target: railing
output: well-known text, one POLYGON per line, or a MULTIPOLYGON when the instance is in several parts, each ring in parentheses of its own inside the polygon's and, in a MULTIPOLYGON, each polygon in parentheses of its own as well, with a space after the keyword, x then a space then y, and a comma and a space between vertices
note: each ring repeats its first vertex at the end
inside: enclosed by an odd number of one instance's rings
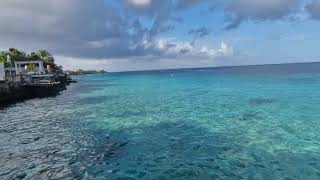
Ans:
POLYGON ((31 83, 32 81, 32 76, 30 75, 6 75, 6 82, 9 83, 22 83, 20 84, 27 83, 31 83))
POLYGON ((53 85, 57 84, 57 76, 52 75, 54 74, 36 75, 8 75, 7 73, 5 83, 8 84, 10 84, 16 86, 22 85, 25 86, 44 85, 53 85))

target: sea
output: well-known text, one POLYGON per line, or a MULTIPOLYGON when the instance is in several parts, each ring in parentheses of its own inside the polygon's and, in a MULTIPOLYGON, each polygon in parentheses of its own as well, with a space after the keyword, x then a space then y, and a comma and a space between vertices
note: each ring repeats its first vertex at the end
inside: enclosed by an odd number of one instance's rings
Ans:
POLYGON ((61 179, 160 180, 184 180, 188 179, 201 180, 221 179, 234 180, 241 179, 260 180, 316 180, 320 179, 320 63, 292 64, 210 68, 148 71, 100 74, 72 77, 79 82, 72 84, 56 96, 26 100, 0 108, 0 180, 20 179, 61 179))

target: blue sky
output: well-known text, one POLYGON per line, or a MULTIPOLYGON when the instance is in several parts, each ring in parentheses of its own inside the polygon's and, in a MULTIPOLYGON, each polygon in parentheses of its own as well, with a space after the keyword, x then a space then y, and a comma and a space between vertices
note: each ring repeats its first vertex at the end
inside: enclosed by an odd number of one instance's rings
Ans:
POLYGON ((84 0, 31 0, 27 1, 17 0, 5 0, 0 2, 0 49, 4 50, 11 47, 17 47, 28 52, 44 48, 49 50, 55 54, 57 62, 61 64, 67 69, 105 69, 111 71, 204 67, 257 64, 264 64, 320 61, 320 57, 318 49, 320 20, 320 0, 314 0, 94 0, 90 1, 84 0))

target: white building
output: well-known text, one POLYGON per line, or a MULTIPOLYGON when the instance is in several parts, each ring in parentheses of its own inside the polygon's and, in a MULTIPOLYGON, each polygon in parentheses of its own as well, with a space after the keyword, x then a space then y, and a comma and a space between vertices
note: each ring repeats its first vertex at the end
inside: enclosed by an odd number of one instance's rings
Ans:
POLYGON ((0 82, 6 81, 5 80, 5 68, 3 63, 0 63, 0 82))
POLYGON ((42 61, 20 61, 16 62, 15 63, 15 67, 16 75, 33 75, 46 74, 46 72, 44 68, 43 63, 42 61), (34 68, 31 70, 27 68, 30 65, 34 65, 34 68))

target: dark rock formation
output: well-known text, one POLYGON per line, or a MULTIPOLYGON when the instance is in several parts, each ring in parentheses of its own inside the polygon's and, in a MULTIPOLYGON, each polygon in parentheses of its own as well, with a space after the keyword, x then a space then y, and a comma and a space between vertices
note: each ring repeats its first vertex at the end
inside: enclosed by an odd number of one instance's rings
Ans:
POLYGON ((60 84, 49 86, 25 86, 19 83, 0 83, 0 108, 2 108, 11 104, 25 100, 35 98, 41 98, 54 96, 58 95, 61 91, 66 89, 66 88, 70 83, 70 79, 69 81, 66 77, 65 79, 61 79, 60 84))

